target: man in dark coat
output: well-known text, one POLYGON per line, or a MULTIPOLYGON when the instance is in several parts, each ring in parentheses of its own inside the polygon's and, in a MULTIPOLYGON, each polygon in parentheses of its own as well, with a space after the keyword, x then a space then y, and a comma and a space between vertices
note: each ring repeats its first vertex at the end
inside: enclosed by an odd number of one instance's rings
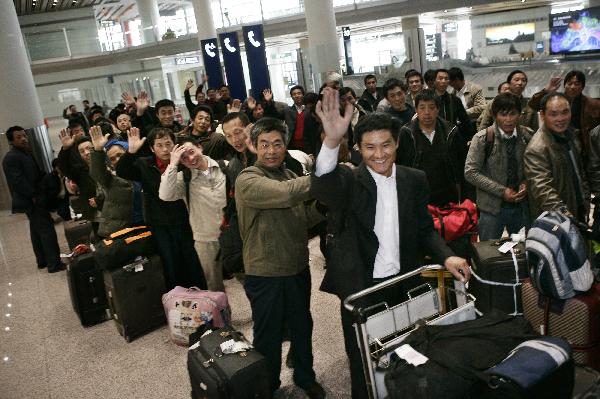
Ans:
MULTIPOLYGON (((431 255, 434 261, 442 264, 458 279, 465 281, 469 279, 469 267, 466 260, 455 256, 434 229, 432 219, 427 210, 428 196, 427 180, 423 172, 396 165, 395 161, 400 123, 389 115, 376 113, 366 116, 358 123, 354 132, 363 160, 357 169, 351 170, 337 162, 339 145, 347 131, 351 105, 347 105, 346 117, 340 117, 338 93, 326 88, 322 102, 317 105, 317 112, 323 123, 325 138, 317 160, 312 182, 311 193, 334 212, 339 223, 333 239, 335 241, 321 289, 336 295, 342 300, 351 294, 417 268, 422 254, 431 255)), ((367 390, 351 314, 341 305, 341 312, 346 351, 350 361, 353 398, 367 398, 367 390)), ((390 306, 402 301, 406 287, 395 288, 394 292, 380 292, 370 297, 376 304, 386 300, 390 306)))
POLYGON ((3 159, 3 168, 12 198, 12 213, 25 213, 29 220, 31 241, 35 255, 38 268, 48 268, 49 274, 66 269, 60 258, 60 251, 54 224, 49 212, 44 203, 44 193, 40 192, 40 183, 44 176, 31 152, 26 132, 21 126, 12 126, 5 132, 11 148, 3 159))

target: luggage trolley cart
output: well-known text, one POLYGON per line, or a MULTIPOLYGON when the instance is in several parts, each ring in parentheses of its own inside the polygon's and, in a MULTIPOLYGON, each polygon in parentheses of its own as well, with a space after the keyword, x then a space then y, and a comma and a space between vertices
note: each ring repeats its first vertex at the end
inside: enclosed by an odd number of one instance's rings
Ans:
POLYGON ((351 295, 344 300, 344 307, 353 314, 358 343, 360 349, 368 392, 371 399, 384 398, 388 395, 384 382, 385 371, 390 365, 390 356, 406 337, 416 328, 418 322, 436 325, 446 325, 476 319, 475 297, 467 293, 463 284, 456 280, 454 288, 445 286, 444 277, 449 274, 441 265, 428 265, 388 280, 351 295), (398 284, 405 280, 418 275, 437 278, 438 285, 435 289, 428 283, 415 287, 407 292, 409 300, 391 307, 385 302, 364 308, 352 304, 359 299, 384 289, 398 284))

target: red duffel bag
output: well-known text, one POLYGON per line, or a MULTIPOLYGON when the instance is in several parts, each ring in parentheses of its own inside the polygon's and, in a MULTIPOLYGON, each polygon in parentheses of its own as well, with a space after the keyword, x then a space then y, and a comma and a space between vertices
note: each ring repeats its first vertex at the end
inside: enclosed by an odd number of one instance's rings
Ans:
POLYGON ((435 228, 440 234, 445 241, 452 241, 462 237, 467 233, 476 231, 478 218, 475 204, 471 201, 467 199, 458 204, 451 202, 447 205, 442 207, 436 207, 432 205, 428 205, 428 209, 433 218, 435 228))

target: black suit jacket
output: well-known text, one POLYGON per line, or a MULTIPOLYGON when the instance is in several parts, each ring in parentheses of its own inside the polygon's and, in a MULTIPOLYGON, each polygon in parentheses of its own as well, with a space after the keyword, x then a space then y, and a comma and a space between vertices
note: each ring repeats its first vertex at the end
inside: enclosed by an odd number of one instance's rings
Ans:
MULTIPOLYGON (((331 258, 320 290, 335 294, 342 299, 354 293, 373 285, 373 274, 375 257, 378 251, 379 243, 374 231, 377 196, 377 185, 363 162, 358 168, 351 170, 345 166, 338 165, 333 172, 317 177, 313 174, 311 191, 315 198, 329 206, 330 212, 334 212, 334 244, 332 248, 331 258)), ((400 261, 402 274, 418 268, 424 254, 432 256, 433 260, 440 263, 453 254, 433 227, 433 220, 427 209, 429 191, 425 174, 421 171, 396 165, 396 174, 398 205, 398 221, 400 228, 400 261)))
POLYGON ((39 184, 43 175, 32 155, 25 151, 17 148, 11 145, 11 149, 6 154, 3 160, 3 168, 8 186, 12 197, 12 213, 24 213, 32 209, 35 201, 39 200, 39 184))

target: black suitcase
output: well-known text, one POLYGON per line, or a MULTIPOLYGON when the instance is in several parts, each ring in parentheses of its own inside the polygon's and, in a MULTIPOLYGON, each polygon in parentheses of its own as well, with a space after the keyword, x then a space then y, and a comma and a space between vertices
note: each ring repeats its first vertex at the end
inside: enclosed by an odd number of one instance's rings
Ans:
POLYGON ((87 327, 103 322, 112 318, 105 292, 102 272, 96 269, 94 260, 93 253, 86 253, 70 259, 67 263, 67 278, 72 305, 74 310, 79 317, 82 325, 87 327))
POLYGON ((220 347, 223 342, 233 339, 237 341, 245 340, 242 335, 230 326, 226 326, 204 336, 196 343, 191 346, 188 355, 187 365, 191 383, 193 399, 268 399, 272 397, 269 385, 269 374, 266 359, 259 353, 253 349, 232 354, 223 354, 220 347))
MULTIPOLYGON (((497 249, 504 243, 500 239, 480 242, 472 243, 472 267, 475 273, 481 278, 488 281, 509 284, 516 283, 514 262, 510 251, 504 254, 497 249)), ((515 300, 517 313, 522 313, 521 286, 516 286, 516 298, 512 286, 506 286, 487 284, 481 282, 473 275, 469 282, 468 290, 476 299, 476 308, 484 314, 495 308, 507 314, 515 313, 515 300)), ((525 247, 523 243, 519 243, 514 247, 518 268, 518 279, 522 280, 528 276, 528 270, 525 252, 525 247)))
POLYGON ((127 342, 166 323, 162 302, 162 296, 166 291, 162 262, 158 256, 153 256, 149 258, 141 258, 128 265, 109 271, 104 271, 104 280, 107 298, 117 329, 127 342))
POLYGON ((64 231, 67 242, 70 250, 80 244, 89 244, 92 231, 92 226, 89 221, 80 219, 81 220, 72 220, 64 222, 64 231))

